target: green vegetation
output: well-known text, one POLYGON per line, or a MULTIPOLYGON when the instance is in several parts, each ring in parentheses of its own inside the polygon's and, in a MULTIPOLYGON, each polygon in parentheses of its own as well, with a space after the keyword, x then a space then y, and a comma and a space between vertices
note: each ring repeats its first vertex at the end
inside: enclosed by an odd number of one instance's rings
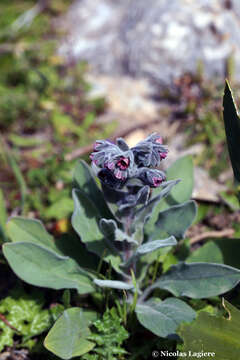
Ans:
POLYGON ((50 310, 42 308, 45 302, 43 293, 38 290, 33 290, 31 294, 27 294, 22 288, 16 288, 11 291, 8 297, 5 298, 0 301, 0 312, 1 316, 0 323, 0 351, 2 351, 5 346, 14 346, 14 335, 18 336, 20 340, 18 342, 18 347, 26 347, 30 349, 33 348, 36 342, 36 336, 49 329, 53 322, 53 318, 50 310))
POLYGON ((0 129, 1 133, 0 150, 1 171, 0 178, 0 186, 7 195, 9 211, 20 206, 19 213, 26 214, 30 211, 45 219, 55 219, 59 220, 68 216, 73 207, 68 195, 68 186, 71 182, 74 161, 64 161, 66 154, 79 147, 90 144, 96 137, 101 136, 107 137, 113 129, 114 125, 102 126, 95 121, 96 116, 103 113, 106 105, 104 98, 88 99, 87 94, 91 87, 84 79, 86 64, 76 64, 66 65, 63 60, 56 52, 60 30, 52 25, 53 20, 67 9, 69 2, 65 1, 50 1, 48 7, 34 19, 30 26, 24 26, 15 32, 13 22, 25 11, 35 4, 35 0, 22 2, 14 1, 10 3, 5 1, 0 3, 0 129))
MULTIPOLYGON (((57 18, 65 13, 71 2, 67 0, 51 0, 43 10, 23 23, 25 13, 37 3, 33 0, 1 0, 0 5, 0 252, 0 352, 23 351, 33 360, 49 359, 116 360, 150 360, 154 351, 186 351, 199 352, 204 348, 217 353, 218 360, 239 358, 240 351, 238 342, 240 298, 237 284, 240 278, 240 256, 239 239, 240 233, 239 198, 239 120, 230 87, 226 85, 224 100, 224 122, 221 103, 223 84, 215 85, 200 74, 183 76, 175 86, 175 95, 166 91, 163 98, 173 119, 181 119, 180 129, 187 133, 187 146, 202 142, 204 151, 193 159, 189 156, 181 157, 166 170, 166 178, 171 186, 161 188, 165 195, 155 188, 151 189, 151 196, 156 199, 154 210, 146 205, 150 191, 145 189, 134 203, 131 196, 118 213, 119 204, 109 201, 107 207, 101 191, 99 179, 95 181, 88 166, 78 160, 69 160, 68 153, 93 143, 95 139, 109 138, 116 124, 103 125, 96 119, 106 111, 107 101, 103 98, 89 99, 90 86, 85 79, 88 64, 80 63, 67 64, 57 53, 58 42, 63 33, 55 24, 57 18), (196 207, 191 198, 194 185, 193 164, 201 165, 216 179, 229 168, 228 146, 235 179, 235 187, 229 182, 227 191, 220 194, 225 203, 199 203, 196 217, 196 207), (135 206, 143 210, 134 225, 138 230, 133 235, 126 225, 124 230, 121 225, 135 206), (213 230, 217 233, 227 228, 233 229, 231 238, 207 236, 201 240, 191 241, 199 234, 213 230), (73 179, 75 188, 73 201, 70 195, 73 179), (227 290, 223 304, 219 294, 227 290), (136 251, 136 240, 141 238, 142 243, 136 251), (38 221, 30 218, 41 218, 47 229, 38 221), (72 221, 75 233, 69 220, 74 210, 72 221), (99 225, 99 212, 103 219, 99 225), (149 220, 147 213, 153 210, 149 220), (223 327, 225 336, 222 342, 223 327)), ((83 159, 88 160, 88 154, 84 152, 83 159)), ((239 94, 239 84, 234 89, 239 94)), ((152 181, 151 171, 147 181, 152 181)))

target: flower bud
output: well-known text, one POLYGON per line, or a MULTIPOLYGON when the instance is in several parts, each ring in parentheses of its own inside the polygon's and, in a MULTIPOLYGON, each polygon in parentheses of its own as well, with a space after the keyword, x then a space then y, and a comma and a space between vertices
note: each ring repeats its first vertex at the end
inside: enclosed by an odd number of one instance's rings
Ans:
POLYGON ((139 172, 138 178, 139 177, 145 185, 149 185, 151 187, 157 187, 161 185, 164 180, 165 182, 166 178, 164 172, 160 171, 161 170, 144 168, 139 172))
POLYGON ((157 167, 163 159, 165 159, 168 151, 164 145, 162 145, 162 138, 159 134, 154 133, 148 137, 144 140, 138 143, 132 150, 134 154, 136 164, 140 167, 157 167))

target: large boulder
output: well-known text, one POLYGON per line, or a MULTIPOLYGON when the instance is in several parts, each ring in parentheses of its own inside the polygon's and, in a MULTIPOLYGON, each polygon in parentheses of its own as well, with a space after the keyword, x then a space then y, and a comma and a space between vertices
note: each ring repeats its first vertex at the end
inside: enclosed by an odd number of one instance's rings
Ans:
POLYGON ((60 20, 59 26, 64 27, 68 32, 60 47, 60 53, 71 59, 87 60, 97 72, 112 74, 125 74, 137 77, 147 77, 159 84, 168 83, 185 72, 195 72, 200 60, 203 65, 205 74, 213 78, 217 75, 225 76, 226 60, 231 56, 235 58, 236 66, 236 76, 240 78, 240 0, 234 0, 126 0, 122 1, 110 0, 75 0, 66 16, 60 20))

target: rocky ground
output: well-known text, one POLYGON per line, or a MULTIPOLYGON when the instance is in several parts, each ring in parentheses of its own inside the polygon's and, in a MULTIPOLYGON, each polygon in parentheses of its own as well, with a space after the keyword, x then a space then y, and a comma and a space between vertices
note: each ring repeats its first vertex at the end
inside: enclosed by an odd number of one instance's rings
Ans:
MULTIPOLYGON (((75 0, 67 13, 58 23, 66 32, 59 49, 60 54, 65 56, 68 61, 86 60, 90 65, 89 81, 93 84, 92 95, 105 95, 108 102, 108 111, 98 121, 108 122, 114 120, 118 121, 118 130, 124 132, 130 144, 135 143, 145 137, 150 131, 159 131, 167 140, 171 150, 168 164, 186 152, 185 146, 186 140, 186 135, 178 130, 182 119, 175 118, 170 124, 171 113, 166 108, 164 102, 154 100, 161 90, 167 87, 171 92, 173 83, 186 72, 194 73, 200 69, 207 78, 224 80, 227 71, 233 72, 235 66, 236 81, 240 75, 240 23, 239 19, 240 11, 240 4, 238 0, 201 0, 197 2, 192 0, 174 0, 170 2, 166 0, 129 0, 118 2, 111 0, 75 0)), ((217 193, 225 187, 210 179, 204 169, 196 168, 194 197, 217 202, 217 193)), ((199 154, 204 146, 200 143, 188 149, 186 153, 199 154)))
POLYGON ((97 72, 105 73, 113 75, 120 74, 130 75, 136 77, 146 77, 158 85, 169 84, 175 78, 187 71, 194 72, 201 62, 207 77, 225 76, 227 60, 231 57, 235 58, 236 72, 238 79, 240 75, 240 23, 239 19, 240 11, 240 2, 236 0, 201 0, 197 1, 191 0, 128 0, 117 2, 113 0, 75 0, 70 8, 68 14, 61 19, 60 26, 66 30, 68 35, 64 39, 60 48, 60 53, 65 55, 69 59, 87 60, 97 72))

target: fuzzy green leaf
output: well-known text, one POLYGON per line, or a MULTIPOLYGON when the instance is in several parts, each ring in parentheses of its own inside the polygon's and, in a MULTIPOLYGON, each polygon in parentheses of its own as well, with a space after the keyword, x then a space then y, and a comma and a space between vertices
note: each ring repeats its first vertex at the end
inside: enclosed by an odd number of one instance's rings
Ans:
POLYGON ((10 220, 7 224, 7 233, 10 238, 12 242, 27 242, 44 246, 55 251, 58 251, 56 247, 54 242, 54 238, 47 232, 43 225, 41 221, 33 219, 28 219, 21 217, 15 217, 10 219, 10 220))
POLYGON ((70 359, 77 356, 80 356, 88 352, 94 348, 95 344, 87 340, 91 333, 88 327, 90 323, 89 319, 86 316, 82 309, 78 308, 71 308, 64 311, 63 315, 58 319, 50 331, 45 339, 44 344, 47 349, 62 359, 70 359))
POLYGON ((102 217, 107 217, 111 216, 111 214, 107 206, 102 193, 98 186, 97 185, 92 171, 85 161, 81 160, 80 161, 76 166, 74 172, 74 185, 78 189, 82 191, 94 204, 97 204, 100 214, 101 212, 102 217))
POLYGON ((210 241, 191 253, 190 256, 187 257, 186 261, 187 263, 200 262, 217 263, 219 263, 224 264, 223 255, 216 242, 210 241))
POLYGON ((173 246, 177 244, 177 243, 176 239, 173 236, 169 237, 170 238, 160 240, 156 240, 148 242, 138 247, 136 254, 143 255, 149 253, 150 253, 164 247, 173 246))
MULTIPOLYGON (((42 310, 44 303, 43 294, 37 290, 30 294, 26 294, 22 289, 15 289, 11 291, 9 296, 0 301, 0 312, 6 319, 11 326, 18 330, 18 336, 23 337, 21 341, 24 341, 24 337, 30 338, 39 334, 48 329, 52 325, 50 310, 42 310)), ((13 329, 8 326, 2 321, 0 321, 0 351, 3 350, 4 346, 13 346, 14 341, 13 337, 16 333, 13 329)), ((24 343, 24 347, 30 347, 34 344, 29 341, 24 343)))
POLYGON ((137 317, 140 323, 146 328, 155 334, 161 337, 168 337, 175 334, 178 327, 180 323, 184 322, 188 322, 192 321, 195 317, 195 312, 191 307, 181 300, 174 298, 169 298, 163 301, 153 298, 152 299, 142 304, 138 304, 136 307, 136 311, 137 317))
MULTIPOLYGON (((177 160, 167 169, 166 174, 167 180, 170 181, 173 179, 181 179, 172 190, 170 194, 162 201, 157 204, 154 209, 150 219, 145 226, 145 232, 148 234, 152 233, 154 229, 154 224, 156 223, 158 216, 160 212, 167 209, 172 205, 176 205, 189 200, 191 197, 193 189, 194 174, 193 173, 193 162, 191 156, 187 155, 177 160)), ((160 189, 153 189, 153 196, 158 196, 160 189)))
POLYGON ((208 242, 204 245, 200 247, 191 254, 187 259, 187 263, 194 262, 205 262, 222 263, 238 269, 240 269, 240 253, 239 238, 219 238, 208 242))
POLYGON ((62 256, 39 245, 26 242, 18 242, 14 243, 9 243, 4 245, 3 252, 11 268, 20 278, 28 283, 38 286, 46 287, 54 289, 76 289, 81 294, 85 294, 94 291, 91 281, 86 271, 80 268, 74 260, 68 257, 62 256))
POLYGON ((86 245, 88 249, 96 254, 101 257, 106 247, 103 240, 104 238, 100 231, 99 226, 100 217, 97 209, 91 200, 84 195, 84 193, 78 190, 73 190, 74 208, 74 212, 72 218, 72 223, 73 227, 80 237, 81 239, 86 245))
POLYGON ((154 232, 150 236, 151 239, 155 239, 167 236, 173 235, 178 239, 182 239, 186 231, 195 219, 197 211, 196 203, 191 200, 182 204, 173 206, 168 209, 164 211, 160 212, 156 223, 154 232))
POLYGON ((138 241, 135 239, 138 235, 136 231, 133 235, 129 236, 123 231, 120 229, 116 229, 114 235, 114 240, 117 241, 121 242, 125 241, 129 243, 132 243, 138 245, 138 241))
POLYGON ((121 260, 114 248, 114 246, 111 242, 107 242, 102 233, 100 232, 99 225, 100 218, 97 209, 91 200, 86 197, 80 190, 73 190, 74 208, 74 212, 72 218, 72 223, 73 227, 82 240, 86 245, 89 251, 93 252, 101 258, 104 256, 104 259, 109 262, 110 260, 113 267, 117 270, 121 260))
POLYGON ((152 212, 159 202, 167 196, 168 196, 174 186, 179 183, 180 180, 173 180, 175 181, 170 181, 162 184, 163 188, 161 186, 158 195, 157 195, 151 199, 148 203, 137 210, 136 215, 135 213, 136 219, 134 225, 135 226, 139 224, 143 224, 141 225, 143 226, 145 222, 149 219, 152 213, 152 212))
POLYGON ((108 219, 102 218, 99 223, 100 229, 103 234, 107 237, 113 237, 114 239, 114 235, 117 228, 117 224, 115 220, 111 219, 108 219))
POLYGON ((182 157, 174 162, 167 170, 167 180, 173 180, 177 178, 182 180, 172 189, 170 196, 176 203, 181 203, 186 201, 190 199, 192 194, 194 181, 193 170, 193 163, 191 155, 187 155, 182 157))
POLYGON ((96 259, 93 254, 89 254, 86 249, 84 245, 80 241, 76 234, 76 236, 64 234, 55 241, 53 237, 47 232, 43 225, 41 221, 33 219, 28 219, 20 217, 13 217, 7 224, 7 233, 12 241, 13 242, 27 242, 42 246, 46 248, 55 252, 60 255, 72 257, 82 267, 89 269, 96 269, 96 259))
POLYGON ((203 357, 207 359, 214 358, 218 360, 235 360, 240 358, 240 344, 239 340, 240 324, 240 311, 233 306, 228 301, 224 300, 223 304, 229 315, 229 318, 214 316, 206 312, 202 311, 198 315, 197 319, 190 324, 181 324, 178 334, 184 339, 184 345, 182 351, 189 353, 188 359, 196 360, 196 355, 195 354, 202 351, 207 352, 215 352, 214 357, 203 357))
POLYGON ((191 263, 193 264, 180 263, 180 264, 172 266, 169 271, 160 278, 151 288, 158 288, 167 290, 176 296, 187 296, 191 298, 205 298, 215 296, 227 292, 236 286, 240 280, 240 270, 222 264, 200 263, 191 263))
POLYGON ((122 290, 129 290, 134 288, 135 287, 131 284, 126 283, 122 281, 103 280, 98 279, 94 279, 94 283, 99 286, 101 287, 105 287, 110 288, 122 290))
POLYGON ((240 155, 239 151, 240 133, 240 120, 234 100, 231 89, 227 81, 226 83, 224 95, 223 100, 223 109, 224 107, 223 114, 225 127, 228 149, 232 165, 234 176, 237 183, 240 183, 240 155))

